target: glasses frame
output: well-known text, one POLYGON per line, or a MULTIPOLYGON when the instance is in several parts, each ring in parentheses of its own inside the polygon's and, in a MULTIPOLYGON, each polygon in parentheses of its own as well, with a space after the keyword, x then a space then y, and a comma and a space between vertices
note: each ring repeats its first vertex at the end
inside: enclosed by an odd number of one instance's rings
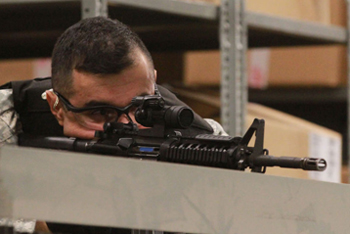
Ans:
POLYGON ((70 111, 74 113, 79 113, 87 111, 103 109, 112 109, 117 111, 119 117, 123 114, 125 114, 127 116, 128 120, 132 122, 132 120, 129 115, 129 111, 130 109, 133 105, 132 103, 126 106, 127 107, 120 108, 115 106, 109 105, 100 105, 89 107, 83 107, 79 108, 74 106, 62 95, 58 92, 57 91, 53 91, 55 94, 62 102, 68 111, 70 111))

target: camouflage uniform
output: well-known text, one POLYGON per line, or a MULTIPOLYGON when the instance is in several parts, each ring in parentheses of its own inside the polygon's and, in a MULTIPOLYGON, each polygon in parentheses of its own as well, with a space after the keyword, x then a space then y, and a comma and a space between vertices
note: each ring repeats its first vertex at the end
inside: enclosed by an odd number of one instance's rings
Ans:
MULTIPOLYGON (((18 115, 15 111, 13 102, 12 91, 11 89, 4 89, 0 91, 0 147, 6 143, 9 144, 17 144, 17 135, 19 127, 17 123, 18 119, 18 115)), ((31 220, 17 219, 16 220, 5 218, 0 218, 0 226, 13 226, 15 231, 19 232, 23 232, 30 233, 34 232, 35 220, 31 220)))
POLYGON ((213 135, 222 135, 226 136, 228 135, 220 124, 216 121, 212 119, 206 118, 203 119, 210 125, 213 130, 213 135))
POLYGON ((0 145, 1 147, 4 143, 8 143, 13 144, 17 142, 17 131, 18 125, 17 127, 18 114, 15 112, 14 107, 12 94, 12 90, 10 89, 4 89, 0 91, 0 145))

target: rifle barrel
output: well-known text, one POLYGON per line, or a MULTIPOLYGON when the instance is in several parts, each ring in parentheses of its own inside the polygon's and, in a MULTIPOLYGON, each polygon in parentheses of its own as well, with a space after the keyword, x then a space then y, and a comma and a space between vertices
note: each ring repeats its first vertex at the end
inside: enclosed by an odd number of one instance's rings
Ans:
POLYGON ((254 166, 277 166, 287 168, 300 168, 304 170, 310 170, 323 171, 326 169, 327 165, 326 161, 324 159, 320 158, 309 158, 287 157, 276 157, 268 155, 262 155, 264 156, 259 156, 255 158, 251 161, 254 166))

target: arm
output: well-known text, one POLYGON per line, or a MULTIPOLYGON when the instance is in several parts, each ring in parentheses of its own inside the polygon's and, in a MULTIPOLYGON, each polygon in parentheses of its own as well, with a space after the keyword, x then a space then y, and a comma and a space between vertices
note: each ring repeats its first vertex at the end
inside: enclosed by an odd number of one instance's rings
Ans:
POLYGON ((10 89, 3 89, 1 90, 0 91, 0 148, 3 144, 8 143, 13 144, 17 143, 17 139, 18 125, 17 126, 18 118, 18 114, 15 112, 14 107, 12 95, 12 90, 10 89))
MULTIPOLYGON (((14 108, 13 98, 12 93, 12 89, 0 89, 0 147, 6 144, 17 144, 17 134, 20 130, 20 126, 18 122, 19 117, 14 108)), ((50 233, 50 232, 45 222, 41 221, 29 220, 16 220, 13 225, 18 229, 28 232, 33 232, 34 227, 35 225, 35 231, 40 232, 46 233, 50 233)))

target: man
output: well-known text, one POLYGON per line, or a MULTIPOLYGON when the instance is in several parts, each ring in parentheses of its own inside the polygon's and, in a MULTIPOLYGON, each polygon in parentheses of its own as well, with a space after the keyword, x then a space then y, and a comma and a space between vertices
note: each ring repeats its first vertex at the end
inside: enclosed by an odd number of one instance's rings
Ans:
MULTIPOLYGON (((133 111, 129 106, 133 97, 143 95, 152 95, 159 89, 160 94, 164 97, 168 105, 185 105, 166 89, 156 85, 157 74, 154 67, 151 55, 139 37, 125 25, 118 21, 100 17, 96 17, 83 20, 67 29, 60 37, 55 45, 52 56, 52 90, 50 79, 39 79, 31 81, 13 82, 4 86, 0 93, 7 104, 3 106, 0 114, 1 126, 0 139, 2 143, 15 143, 17 139, 17 134, 22 132, 31 134, 44 135, 61 135, 86 139, 93 139, 96 130, 103 130, 103 123, 114 121, 127 123, 131 120, 136 123, 133 111), (41 92, 49 105, 39 100, 41 92), (50 110, 50 114, 45 112, 45 108, 50 110), (54 117, 54 121, 49 120, 54 117)), ((206 122, 196 114, 194 122, 189 131, 193 134, 204 133, 224 134, 220 125, 213 121, 206 122)), ((55 231, 77 233, 105 233, 100 230, 98 231, 84 230, 80 227, 61 228, 60 226, 49 224, 49 228, 55 231)), ((106 233, 119 233, 108 230, 106 233)), ((144 127, 139 124, 139 129, 144 127)))

